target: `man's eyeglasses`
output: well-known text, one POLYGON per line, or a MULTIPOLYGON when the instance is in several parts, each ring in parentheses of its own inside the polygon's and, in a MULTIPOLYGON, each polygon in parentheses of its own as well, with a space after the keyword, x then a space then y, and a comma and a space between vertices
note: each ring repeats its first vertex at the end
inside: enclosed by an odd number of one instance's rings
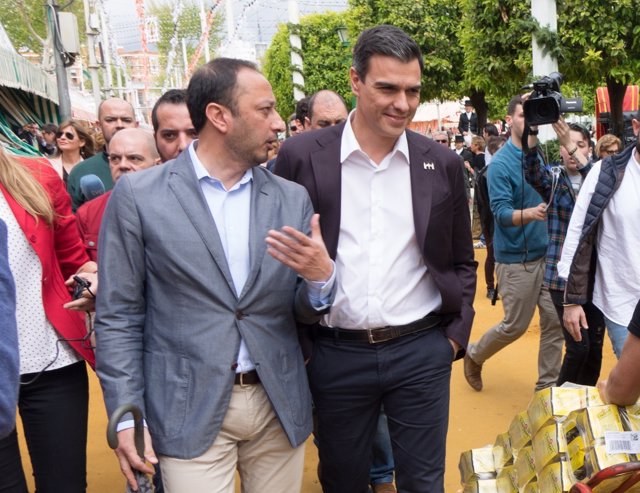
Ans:
POLYGON ((60 131, 56 132, 56 138, 58 139, 64 136, 66 139, 71 141, 75 139, 75 135, 74 134, 70 132, 65 132, 60 131))

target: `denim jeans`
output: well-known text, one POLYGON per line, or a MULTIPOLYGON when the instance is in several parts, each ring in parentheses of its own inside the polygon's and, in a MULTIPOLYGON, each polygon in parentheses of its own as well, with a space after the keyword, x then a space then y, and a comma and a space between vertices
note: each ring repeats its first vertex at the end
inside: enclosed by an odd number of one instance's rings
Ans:
POLYGON ((609 337, 611 341, 615 355, 619 359, 624 344, 627 337, 628 331, 627 327, 616 323, 612 321, 605 316, 605 323, 609 337))
POLYGON ((384 409, 381 409, 373 444, 372 455, 372 461, 370 471, 370 484, 393 483, 394 463, 387 418, 384 409))

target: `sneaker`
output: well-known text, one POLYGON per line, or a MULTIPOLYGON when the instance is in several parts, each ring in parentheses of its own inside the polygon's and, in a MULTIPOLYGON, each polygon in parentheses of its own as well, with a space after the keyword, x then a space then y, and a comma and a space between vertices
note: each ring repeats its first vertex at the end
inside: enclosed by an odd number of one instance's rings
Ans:
POLYGON ((473 360, 466 354, 464 357, 464 376, 468 383, 473 389, 477 391, 481 391, 483 387, 482 377, 481 375, 482 369, 482 365, 478 364, 473 360))
POLYGON ((474 248, 483 249, 481 248, 486 248, 486 246, 484 242, 480 240, 481 241, 477 241, 479 242, 474 243, 474 248))

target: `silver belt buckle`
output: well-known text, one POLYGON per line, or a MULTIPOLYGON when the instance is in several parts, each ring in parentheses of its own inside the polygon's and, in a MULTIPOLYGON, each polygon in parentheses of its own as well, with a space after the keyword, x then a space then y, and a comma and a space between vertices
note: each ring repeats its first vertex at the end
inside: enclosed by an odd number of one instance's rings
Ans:
MULTIPOLYGON (((392 335, 388 335, 384 336, 385 335, 376 336, 373 331, 378 330, 380 329, 375 328, 377 329, 367 329, 368 341, 371 344, 375 344, 385 342, 392 339, 392 335)), ((383 327, 384 329, 388 328, 388 325, 387 327, 383 327)))

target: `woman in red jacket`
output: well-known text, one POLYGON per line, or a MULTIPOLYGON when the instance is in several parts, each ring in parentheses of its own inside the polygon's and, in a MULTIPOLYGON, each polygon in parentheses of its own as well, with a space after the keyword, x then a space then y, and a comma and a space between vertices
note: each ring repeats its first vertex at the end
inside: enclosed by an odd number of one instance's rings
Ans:
MULTIPOLYGON (((88 405, 88 385, 85 361, 94 365, 94 353, 87 341, 84 313, 64 308, 86 309, 91 294, 85 292, 82 299, 73 301, 70 291, 74 274, 92 280, 96 288, 96 264, 89 260, 83 247, 71 209, 70 200, 62 181, 51 166, 33 161, 20 163, 0 149, 0 216, 8 228, 9 265, 16 285, 16 319, 18 328, 20 371, 19 409, 35 477, 36 490, 40 493, 51 492, 84 492, 86 488, 86 448, 88 405)), ((0 491, 27 492, 15 429, 7 438, 0 440, 0 491)))

